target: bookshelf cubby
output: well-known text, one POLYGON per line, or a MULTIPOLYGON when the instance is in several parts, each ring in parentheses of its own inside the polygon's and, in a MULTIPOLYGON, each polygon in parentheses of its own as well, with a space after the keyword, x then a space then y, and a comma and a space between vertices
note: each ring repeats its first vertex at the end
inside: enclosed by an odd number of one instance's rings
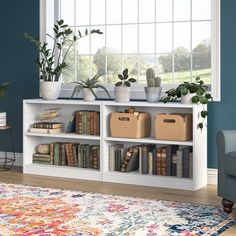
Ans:
POLYGON ((52 101, 40 99, 31 99, 23 101, 23 112, 24 116, 23 121, 23 173, 32 174, 70 178, 108 182, 139 185, 157 187, 170 188, 188 190, 197 190, 207 185, 207 130, 205 126, 201 131, 197 126, 199 119, 199 115, 202 107, 198 105, 194 104, 185 105, 177 102, 164 104, 162 103, 155 103, 139 102, 119 103, 111 101, 104 101, 86 102, 82 100, 67 100, 61 99, 52 101), (145 144, 189 146, 193 148, 193 178, 182 178, 171 176, 165 176, 141 174, 137 171, 127 173, 115 171, 109 171, 109 146, 117 143, 124 144, 124 146, 129 146, 145 144), (37 164, 32 164, 32 155, 35 151, 35 147, 41 143, 57 142, 78 142, 82 144, 100 145, 100 169, 98 170, 74 167, 37 164), (92 110, 100 112, 100 136, 90 135, 81 135, 73 133, 65 133, 65 132, 54 134, 35 133, 29 132, 30 125, 37 121, 39 112, 47 109, 57 108, 61 116, 56 119, 64 124, 64 131, 68 124, 73 112, 79 110, 92 110), (151 114, 151 137, 137 139, 133 138, 123 138, 111 137, 109 124, 110 112, 121 112, 132 106, 138 111, 147 112, 151 114), (174 141, 158 140, 154 138, 154 116, 159 113, 191 113, 193 118, 193 139, 189 141, 174 141))

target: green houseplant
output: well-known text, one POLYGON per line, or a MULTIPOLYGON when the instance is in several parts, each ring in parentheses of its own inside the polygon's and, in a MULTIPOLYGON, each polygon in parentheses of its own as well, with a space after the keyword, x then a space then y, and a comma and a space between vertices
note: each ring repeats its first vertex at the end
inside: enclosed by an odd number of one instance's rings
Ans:
POLYGON ((170 101, 174 101, 181 97, 181 103, 188 103, 190 102, 196 104, 202 104, 203 108, 200 114, 202 119, 202 121, 198 123, 198 126, 201 130, 203 127, 204 121, 207 117, 208 113, 205 109, 204 105, 208 104, 209 101, 213 101, 213 99, 211 95, 208 90, 208 86, 203 83, 205 82, 199 78, 201 77, 196 77, 196 82, 184 82, 181 84, 179 84, 177 88, 173 88, 165 92, 168 95, 164 97, 163 96, 162 100, 165 104, 166 103, 170 101))
POLYGON ((47 35, 52 41, 53 48, 50 48, 48 42, 42 42, 38 39, 31 35, 25 32, 25 37, 31 41, 35 45, 39 51, 39 59, 37 59, 36 64, 39 70, 40 74, 40 83, 40 91, 42 96, 46 99, 54 99, 58 98, 60 91, 61 84, 60 79, 62 73, 68 66, 66 62, 66 59, 71 48, 78 40, 91 34, 103 34, 99 29, 96 30, 94 29, 89 32, 87 28, 83 34, 79 30, 76 35, 71 28, 66 24, 65 25, 64 20, 58 20, 53 28, 54 35, 47 35), (52 95, 55 89, 55 96, 52 95))
MULTIPOLYGON (((6 92, 10 85, 10 82, 4 82, 0 84, 0 100, 5 96, 6 92)), ((2 111, 0 111, 0 126, 6 126, 6 112, 2 111)))
POLYGON ((96 74, 96 75, 91 78, 91 79, 89 78, 85 81, 71 82, 77 84, 75 87, 71 96, 71 99, 75 94, 79 94, 81 90, 82 91, 82 95, 85 101, 94 101, 96 97, 97 99, 96 90, 98 88, 100 88, 104 90, 110 99, 112 99, 111 98, 106 88, 100 84, 99 85, 99 81, 98 81, 101 76, 105 74, 96 74))
POLYGON ((137 80, 133 78, 129 78, 129 75, 128 68, 125 68, 121 74, 118 74, 119 81, 115 84, 115 90, 114 88, 115 97, 117 102, 129 102, 130 100, 130 91, 131 83, 135 83, 136 81, 137 80))

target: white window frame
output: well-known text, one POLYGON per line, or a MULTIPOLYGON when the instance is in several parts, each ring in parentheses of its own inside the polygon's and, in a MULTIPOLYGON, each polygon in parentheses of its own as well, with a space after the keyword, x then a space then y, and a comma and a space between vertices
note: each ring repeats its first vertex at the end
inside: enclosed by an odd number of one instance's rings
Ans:
MULTIPOLYGON (((220 101, 221 97, 221 63, 220 40, 220 31, 221 33, 220 25, 220 21, 221 17, 220 12, 221 7, 220 0, 212 0, 212 7, 211 11, 212 17, 212 23, 211 28, 212 30, 211 35, 212 39, 211 62, 211 71, 212 75, 211 87, 211 91, 214 101, 220 101)), ((46 41, 47 18, 47 11, 52 9, 47 9, 47 5, 49 1, 45 0, 40 0, 40 38, 42 41, 46 41)), ((131 88, 131 99, 146 99, 144 92, 145 85, 141 84, 133 84, 131 88)), ((62 86, 61 97, 70 97, 72 93, 73 89, 73 85, 69 85, 63 84, 62 86)), ((57 11, 58 7, 58 0, 51 0, 52 8, 54 5, 54 10, 52 13, 50 10, 50 21, 55 21, 55 19, 58 19, 57 11)), ((175 84, 165 84, 161 86, 163 89, 162 94, 169 89, 178 86, 175 84)), ((106 86, 110 94, 114 97, 114 86, 110 84, 106 86)), ((106 98, 104 91, 100 90, 102 91, 98 91, 98 96, 101 97, 106 98)))

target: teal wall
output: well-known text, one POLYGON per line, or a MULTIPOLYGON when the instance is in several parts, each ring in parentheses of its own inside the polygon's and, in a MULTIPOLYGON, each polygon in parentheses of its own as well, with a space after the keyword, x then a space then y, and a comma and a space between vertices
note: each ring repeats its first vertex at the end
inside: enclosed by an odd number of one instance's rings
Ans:
POLYGON ((5 98, 0 101, 0 110, 7 111, 8 119, 8 123, 13 127, 15 146, 16 152, 22 152, 22 100, 28 98, 33 98, 38 96, 38 74, 35 68, 35 60, 37 56, 37 53, 33 46, 24 37, 24 32, 29 32, 35 35, 39 35, 39 0, 7 0, 0 2, 0 46, 0 82, 7 81, 11 81, 11 86, 5 98))
MULTIPOLYGON (((0 64, 1 72, 0 81, 8 80, 12 82, 12 86, 4 100, 0 102, 0 108, 7 111, 9 123, 13 126, 15 136, 16 150, 22 153, 22 100, 28 98, 34 98, 38 96, 38 87, 37 74, 34 63, 37 56, 35 48, 23 38, 24 31, 38 36, 39 28, 39 0, 8 0, 0 3, 1 34, 0 41, 0 64)), ((215 137, 218 130, 225 129, 236 129, 236 101, 233 97, 236 86, 236 77, 235 73, 236 63, 236 27, 235 29, 236 17, 235 13, 236 5, 236 0, 222 0, 221 3, 221 90, 221 102, 215 102, 209 105, 208 132, 208 168, 217 168, 217 155, 215 137)))
POLYGON ((215 102, 209 105, 208 132, 208 168, 217 168, 217 159, 216 138, 216 134, 218 130, 227 129, 236 129, 236 98, 235 100, 236 76, 235 72, 236 64, 236 23, 236 16, 235 12, 236 6, 236 0, 221 0, 221 102, 215 102))

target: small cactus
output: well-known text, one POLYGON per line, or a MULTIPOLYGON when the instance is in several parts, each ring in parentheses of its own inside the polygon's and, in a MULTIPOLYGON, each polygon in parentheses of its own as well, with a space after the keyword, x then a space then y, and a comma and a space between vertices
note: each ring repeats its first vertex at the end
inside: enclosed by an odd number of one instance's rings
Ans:
POLYGON ((160 87, 161 83, 161 78, 159 77, 155 77, 155 72, 152 68, 148 68, 146 71, 146 73, 147 83, 148 87, 160 87))

